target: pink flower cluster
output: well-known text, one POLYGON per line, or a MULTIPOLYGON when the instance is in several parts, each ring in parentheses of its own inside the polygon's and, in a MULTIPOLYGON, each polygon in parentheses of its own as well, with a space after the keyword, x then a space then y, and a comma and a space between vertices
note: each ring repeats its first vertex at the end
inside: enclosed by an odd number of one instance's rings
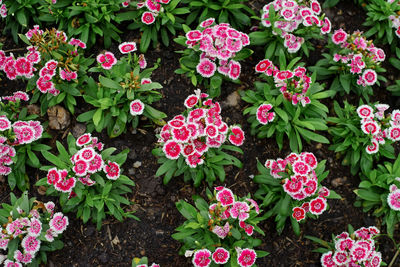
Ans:
POLYGON ((222 119, 221 114, 221 108, 218 102, 213 102, 211 98, 206 94, 196 90, 196 94, 189 95, 185 101, 185 106, 188 110, 187 117, 180 115, 176 116, 165 125, 162 128, 159 141, 163 146, 163 151, 166 157, 170 159, 178 159, 180 155, 185 156, 186 164, 192 168, 204 163, 204 154, 211 148, 219 148, 228 138, 231 143, 237 146, 241 146, 245 139, 243 130, 238 126, 233 126, 229 127, 222 119))
MULTIPOLYGON (((261 16, 261 21, 263 26, 268 27, 272 26, 275 28, 280 29, 281 33, 280 35, 284 40, 284 45, 287 49, 289 53, 296 53, 304 42, 304 37, 296 36, 294 33, 301 25, 305 28, 308 27, 315 27, 320 28, 320 33, 325 34, 331 32, 331 21, 323 14, 321 14, 321 7, 318 1, 314 0, 305 2, 300 0, 276 0, 263 7, 263 12, 261 16), (275 21, 273 26, 269 16, 269 12, 271 5, 279 16, 278 20, 275 21)), ((274 30, 273 34, 277 34, 274 30)))
POLYGON ((141 264, 136 266, 137 267, 160 267, 160 265, 155 263, 153 263, 153 264, 149 266, 150 265, 145 264, 141 264))
POLYGON ((8 12, 6 5, 3 3, 1 2, 4 0, 0 0, 0 6, 1 4, 0 9, 0 15, 2 18, 6 18, 7 16, 7 10, 8 12))
POLYGON ((243 47, 250 44, 250 40, 248 35, 232 28, 228 23, 214 24, 215 20, 214 18, 210 18, 200 23, 201 30, 193 30, 186 33, 187 42, 186 43, 189 48, 197 47, 201 51, 200 60, 196 68, 197 72, 202 76, 206 78, 212 77, 216 71, 234 80, 239 78, 241 71, 241 64, 233 59, 238 52, 242 50, 243 47), (218 58, 218 66, 216 65, 218 58))
POLYGON ((96 182, 91 179, 91 175, 103 171, 108 179, 113 180, 117 180, 120 175, 120 166, 115 162, 108 161, 107 163, 103 160, 101 155, 95 150, 102 151, 104 144, 98 141, 97 137, 93 137, 88 132, 79 137, 76 142, 76 145, 82 148, 71 157, 72 169, 73 174, 70 174, 67 169, 61 170, 54 168, 49 169, 47 175, 47 182, 49 185, 53 185, 56 190, 62 192, 69 193, 71 198, 75 193, 72 191, 76 184, 77 179, 83 184, 87 186, 93 186, 96 182))
MULTIPOLYGON (((392 23, 392 28, 395 28, 396 30, 395 32, 398 38, 399 37, 400 39, 400 15, 395 13, 395 15, 391 15, 390 14, 389 19, 392 23)), ((392 3, 396 0, 389 0, 386 2, 392 3)), ((400 4, 399 0, 398 3, 399 4, 400 4)))
POLYGON ((255 227, 245 221, 250 217, 250 212, 253 207, 258 215, 260 211, 258 204, 253 199, 247 198, 243 201, 236 201, 235 195, 233 193, 230 189, 220 186, 215 188, 217 192, 216 197, 217 203, 214 203, 209 206, 210 226, 210 230, 222 239, 229 235, 232 226, 229 224, 228 220, 231 219, 238 220, 239 227, 243 229, 248 236, 252 235, 255 227))
POLYGON ((361 32, 357 31, 350 35, 346 33, 343 29, 340 29, 335 31, 332 37, 333 44, 339 45, 342 49, 340 53, 335 54, 333 60, 337 62, 341 63, 342 67, 354 75, 358 75, 357 84, 364 87, 373 85, 376 83, 378 76, 374 69, 382 62, 384 61, 386 56, 383 50, 374 46, 374 44, 363 36, 361 32))
POLYGON ((13 80, 19 77, 24 77, 28 79, 32 78, 34 74, 34 69, 35 71, 34 65, 40 61, 40 53, 36 51, 31 47, 27 48, 31 50, 25 57, 18 57, 16 60, 11 52, 8 57, 3 50, 0 50, 0 70, 4 71, 8 79, 13 80))
MULTIPOLYGON (((393 184, 389 187, 390 189, 390 193, 388 194, 387 201, 388 204, 391 209, 396 211, 400 211, 400 189, 394 184, 393 184)), ((396 177, 395 180, 400 181, 400 177, 396 177)))
POLYGON ((299 66, 292 71, 290 70, 279 70, 269 59, 264 59, 259 62, 255 67, 255 71, 259 73, 263 73, 268 76, 272 76, 274 78, 275 86, 280 90, 283 95, 285 99, 292 102, 293 105, 297 105, 300 101, 303 107, 311 102, 308 96, 306 96, 308 90, 312 82, 311 77, 307 76, 306 71, 304 67, 299 66))
POLYGON ((335 237, 335 251, 331 251, 324 253, 321 257, 321 263, 323 267, 335 267, 356 266, 377 267, 381 265, 382 259, 381 253, 376 251, 375 243, 373 237, 379 234, 379 230, 375 227, 372 226, 367 228, 363 227, 357 230, 351 235, 346 231, 335 237))
POLYGON ((275 112, 269 112, 272 108, 273 106, 270 104, 261 104, 258 108, 256 113, 256 117, 259 123, 265 125, 273 121, 275 117, 275 112))
POLYGON ((285 159, 269 160, 266 161, 265 166, 270 172, 273 177, 278 179, 283 178, 283 173, 290 177, 282 180, 282 185, 285 192, 291 196, 294 200, 301 201, 316 196, 313 199, 303 203, 301 206, 293 208, 293 212, 292 216, 298 221, 305 219, 307 211, 315 215, 321 215, 327 208, 327 202, 326 197, 329 197, 330 191, 325 187, 320 187, 315 171, 318 164, 317 160, 313 153, 303 152, 301 154, 291 153, 285 159))
POLYGON ((29 95, 27 93, 20 91, 16 91, 18 92, 14 92, 12 96, 4 96, 0 98, 0 101, 7 101, 15 103, 19 101, 29 101, 29 95))
MULTIPOLYGON (((207 249, 202 249, 195 251, 193 255, 193 251, 187 251, 185 255, 189 256, 193 256, 192 263, 196 267, 209 267, 212 261, 216 264, 226 264, 231 256, 228 250, 222 247, 217 247, 213 253, 207 249)), ((236 248, 237 254, 237 263, 242 267, 250 267, 255 263, 257 256, 256 252, 252 249, 247 248, 243 249, 239 248, 236 248)))
POLYGON ((7 223, 4 229, 0 226, 0 249, 6 250, 10 241, 17 237, 22 239, 20 243, 22 250, 18 249, 14 252, 14 261, 6 260, 4 266, 22 266, 22 264, 27 264, 31 263, 37 253, 40 249, 42 241, 40 240, 46 240, 43 242, 53 242, 55 237, 57 237, 65 231, 68 225, 68 218, 60 212, 54 213, 54 203, 50 201, 44 204, 43 210, 48 214, 49 218, 49 227, 44 227, 42 223, 48 223, 41 220, 41 215, 39 212, 39 208, 33 208, 27 216, 22 215, 22 210, 18 209, 21 215, 16 219, 7 223), (41 239, 42 233, 45 239, 41 239), (6 265, 12 263, 15 265, 6 265))
MULTIPOLYGON (((118 61, 114 54, 112 52, 106 51, 105 52, 98 55, 96 59, 97 61, 101 66, 103 68, 107 70, 111 69, 118 61)), ((128 54, 137 50, 137 47, 135 42, 123 42, 118 46, 119 50, 122 54, 128 54)), ((142 69, 146 68, 147 64, 146 60, 143 54, 141 54, 140 53, 138 62, 141 69, 142 69)))
MULTIPOLYGON (((164 7, 160 4, 170 4, 168 3, 172 0, 145 0, 143 1, 138 1, 137 5, 137 9, 146 8, 148 11, 143 12, 141 19, 142 22, 147 25, 151 25, 155 20, 159 13, 164 11, 164 7)), ((129 6, 130 0, 128 0, 121 4, 125 7, 129 6)))
POLYGON ((361 131, 371 137, 371 145, 366 146, 366 152, 369 154, 374 154, 378 152, 380 144, 385 144, 387 139, 395 142, 400 140, 400 110, 393 110, 392 113, 385 116, 384 112, 390 107, 385 104, 377 104, 373 107, 367 105, 363 105, 357 108, 357 113, 361 120, 361 131))

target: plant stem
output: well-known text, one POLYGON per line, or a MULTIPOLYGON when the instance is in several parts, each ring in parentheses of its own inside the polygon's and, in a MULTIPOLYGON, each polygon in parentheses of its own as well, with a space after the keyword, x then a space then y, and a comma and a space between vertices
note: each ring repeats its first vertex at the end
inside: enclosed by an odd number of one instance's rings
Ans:
POLYGON ((396 252, 389 265, 388 266, 388 267, 392 267, 396 259, 400 252, 400 247, 399 247, 396 252))
POLYGON ((10 52, 21 51, 25 49, 24 47, 20 48, 10 49, 3 52, 7 53, 10 52))

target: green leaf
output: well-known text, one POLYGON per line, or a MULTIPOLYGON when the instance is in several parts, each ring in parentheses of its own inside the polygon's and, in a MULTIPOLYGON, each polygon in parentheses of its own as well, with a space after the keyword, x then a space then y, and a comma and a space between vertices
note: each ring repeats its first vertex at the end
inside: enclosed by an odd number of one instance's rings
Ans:
POLYGON ((99 80, 102 85, 106 87, 114 89, 121 90, 122 88, 119 83, 112 80, 108 78, 103 76, 99 76, 99 80))
POLYGON ((98 108, 100 109, 97 109, 93 116, 93 122, 95 126, 98 126, 102 118, 102 109, 98 108))

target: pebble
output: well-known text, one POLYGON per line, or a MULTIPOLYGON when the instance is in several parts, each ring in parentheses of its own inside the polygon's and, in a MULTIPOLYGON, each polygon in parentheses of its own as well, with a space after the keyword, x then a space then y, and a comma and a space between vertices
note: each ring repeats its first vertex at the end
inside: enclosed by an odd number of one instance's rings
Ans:
POLYGON ((147 255, 146 254, 145 250, 144 249, 140 251, 140 254, 143 256, 147 255))
POLYGON ((82 135, 86 132, 86 125, 82 123, 75 123, 77 124, 73 127, 72 131, 72 135, 76 138, 80 137, 82 135))
POLYGON ((41 195, 45 195, 47 190, 47 187, 43 186, 39 186, 38 189, 37 188, 39 194, 41 195))
POLYGON ((134 168, 130 168, 128 171, 129 175, 134 175, 136 171, 135 170, 134 168))
POLYGON ((227 106, 234 107, 238 106, 238 104, 240 100, 240 96, 238 92, 236 91, 235 91, 231 93, 227 98, 225 103, 227 106))
POLYGON ((340 186, 344 184, 346 182, 347 178, 346 176, 342 177, 344 178, 340 177, 333 179, 331 183, 334 188, 335 186, 335 188, 340 186))
POLYGON ((133 165, 134 168, 138 168, 143 164, 139 161, 136 161, 133 165))
POLYGON ((132 133, 133 135, 137 133, 137 130, 136 129, 132 129, 131 131, 131 135, 132 133))
POLYGON ((70 113, 63 107, 59 105, 55 105, 57 106, 50 107, 47 111, 47 112, 49 119, 49 128, 55 130, 62 130, 69 126, 71 121, 70 117, 70 113))
POLYGON ((316 149, 321 149, 322 148, 322 144, 320 143, 319 142, 316 146, 316 149))

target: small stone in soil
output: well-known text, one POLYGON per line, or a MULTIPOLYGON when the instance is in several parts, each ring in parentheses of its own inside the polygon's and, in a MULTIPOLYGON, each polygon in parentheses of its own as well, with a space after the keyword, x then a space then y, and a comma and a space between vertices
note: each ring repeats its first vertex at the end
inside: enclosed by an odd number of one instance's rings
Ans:
POLYGON ((322 144, 320 143, 319 142, 316 146, 316 149, 321 149, 322 148, 322 144))
POLYGON ((73 127, 72 131, 72 135, 76 138, 80 137, 82 135, 86 132, 86 125, 82 123, 78 123, 73 127))
POLYGON ((134 168, 138 168, 141 167, 142 163, 140 161, 136 161, 133 165, 134 168))
POLYGON ((224 103, 228 106, 233 107, 239 106, 238 105, 238 104, 240 100, 240 96, 237 91, 235 91, 229 95, 224 103))
POLYGON ((38 189, 38 193, 41 195, 45 195, 47 190, 48 189, 44 186, 39 186, 38 189))
POLYGON ((145 250, 141 250, 140 253, 142 256, 145 256, 145 250))
POLYGON ((39 115, 40 113, 40 109, 38 105, 32 104, 27 106, 27 110, 29 115, 39 115))
POLYGON ((335 186, 335 188, 340 186, 344 184, 346 182, 347 178, 348 177, 339 177, 334 179, 333 179, 331 183, 334 188, 335 186))
POLYGON ((130 168, 128 171, 129 175, 134 175, 135 173, 135 169, 134 168, 130 168))
POLYGON ((63 107, 59 105, 55 105, 57 106, 50 107, 47 111, 47 112, 49 119, 49 128, 55 130, 60 130, 64 129, 68 126, 70 125, 70 115, 68 111, 63 107))

